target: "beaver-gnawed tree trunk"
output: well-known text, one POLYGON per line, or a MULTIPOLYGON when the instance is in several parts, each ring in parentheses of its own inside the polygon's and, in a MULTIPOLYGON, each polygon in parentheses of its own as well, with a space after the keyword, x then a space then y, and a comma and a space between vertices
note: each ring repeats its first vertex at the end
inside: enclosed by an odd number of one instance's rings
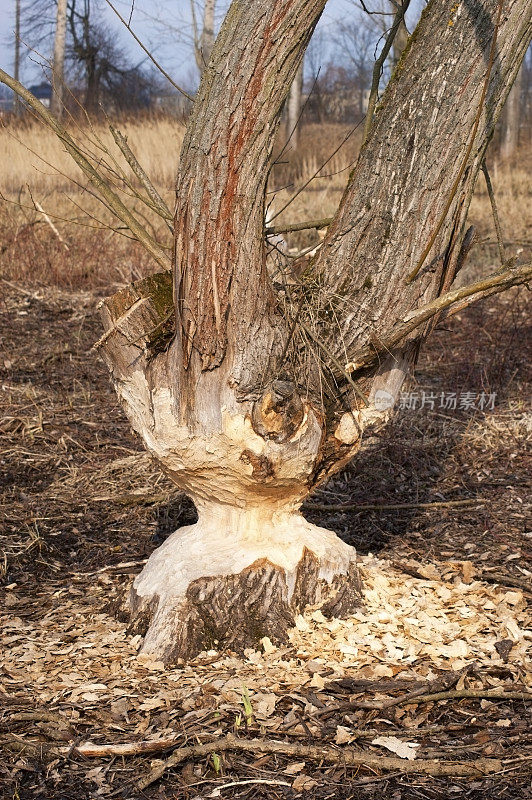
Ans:
MULTIPOLYGON (((106 333, 100 345, 130 421, 168 476, 196 502, 199 523, 176 531, 151 557, 132 587, 131 606, 133 625, 145 636, 143 649, 168 662, 211 648, 243 649, 265 637, 281 642, 297 611, 317 602, 328 615, 346 615, 358 604, 360 591, 355 552, 332 533, 307 522, 298 509, 312 488, 356 455, 364 429, 386 419, 407 370, 435 319, 469 302, 467 292, 448 294, 470 244, 465 221, 474 183, 497 118, 531 38, 531 0, 502 0, 472 0, 431 0, 383 96, 372 128, 320 251, 288 298, 275 292, 266 269, 264 227, 266 186, 273 142, 283 104, 326 0, 234 0, 205 70, 182 149, 177 185, 173 269, 123 290, 102 304, 106 333)), ((476 286, 477 297, 523 281, 531 272, 520 266, 476 286)))

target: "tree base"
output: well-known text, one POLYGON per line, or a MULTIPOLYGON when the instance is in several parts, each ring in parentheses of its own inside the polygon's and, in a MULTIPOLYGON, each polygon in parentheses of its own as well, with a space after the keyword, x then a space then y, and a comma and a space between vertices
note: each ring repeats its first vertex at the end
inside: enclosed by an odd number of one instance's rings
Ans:
POLYGON ((135 581, 130 594, 131 631, 145 636, 142 649, 167 664, 192 658, 202 651, 214 649, 241 652, 247 647, 258 647, 262 638, 267 636, 275 645, 286 641, 288 629, 294 626, 294 616, 308 605, 319 605, 326 616, 344 617, 360 605, 361 588, 356 562, 356 552, 330 531, 311 525, 298 513, 282 514, 281 518, 262 525, 260 538, 250 536, 249 513, 240 514, 230 535, 213 519, 209 525, 201 519, 197 524, 178 530, 151 556, 142 572, 135 581), (238 524, 240 516, 246 516, 247 529, 238 524))

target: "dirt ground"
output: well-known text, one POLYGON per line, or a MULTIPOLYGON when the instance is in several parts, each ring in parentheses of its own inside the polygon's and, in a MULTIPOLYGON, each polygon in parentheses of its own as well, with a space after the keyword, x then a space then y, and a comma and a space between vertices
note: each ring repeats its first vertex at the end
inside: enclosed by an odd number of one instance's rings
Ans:
POLYGON ((435 332, 386 434, 370 442, 353 464, 310 499, 306 514, 355 545, 362 559, 368 597, 358 619, 366 634, 357 633, 357 621, 329 626, 315 612, 301 617, 287 647, 235 655, 209 652, 193 663, 170 670, 137 655, 139 640, 115 614, 131 580, 152 550, 176 527, 194 520, 195 510, 159 473, 130 431, 100 360, 90 349, 100 334, 96 293, 30 288, 2 283, 0 461, 3 635, 0 662, 0 794, 13 800, 109 798, 388 798, 394 800, 417 798, 521 798, 530 797, 530 675, 526 665, 526 601, 532 596, 527 519, 530 422, 526 384, 529 307, 526 289, 477 305, 435 332), (142 791, 137 783, 176 748, 208 742, 232 731, 239 738, 335 747, 336 762, 302 753, 223 752, 187 758, 142 791), (420 761, 472 763, 491 758, 493 775, 437 776, 383 766, 399 738, 420 761), (100 744, 160 742, 151 753, 85 757, 77 748, 88 741, 100 744), (441 621, 439 639, 415 633, 422 615, 441 621), (348 751, 373 757, 371 765, 347 765, 343 754, 348 751))

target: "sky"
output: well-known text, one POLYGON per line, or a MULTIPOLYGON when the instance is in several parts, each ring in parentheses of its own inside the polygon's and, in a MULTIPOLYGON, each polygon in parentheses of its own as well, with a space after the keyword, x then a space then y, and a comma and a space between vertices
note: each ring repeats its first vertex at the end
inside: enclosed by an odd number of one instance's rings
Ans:
MULTIPOLYGON (((166 70, 176 81, 190 88, 195 79, 195 68, 190 36, 190 7, 189 0, 133 0, 134 4, 131 25, 136 34, 150 49, 166 70)), ((12 75, 14 50, 13 44, 14 34, 15 0, 0 0, 0 67, 12 75)), ((135 62, 140 62, 144 57, 142 51, 106 4, 104 0, 100 0, 99 5, 103 19, 112 31, 116 31, 117 38, 131 55, 135 62)), ((348 0, 329 0, 319 25, 319 30, 325 30, 349 9, 348 0)), ((35 63, 35 57, 29 54, 23 60, 21 71, 22 81, 27 84, 38 82, 42 79, 42 71, 35 63)), ((129 17, 132 1, 116 0, 116 6, 124 17, 129 17)), ((50 53, 43 53, 47 58, 50 53)), ((22 0, 23 6, 26 0, 22 0)))

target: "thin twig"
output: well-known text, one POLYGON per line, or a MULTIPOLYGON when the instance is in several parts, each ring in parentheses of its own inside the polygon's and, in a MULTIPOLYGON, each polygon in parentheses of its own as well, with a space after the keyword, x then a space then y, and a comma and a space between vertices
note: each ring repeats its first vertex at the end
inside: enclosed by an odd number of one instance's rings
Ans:
POLYGON ((501 226, 494 192, 486 161, 484 159, 481 166, 485 179, 488 194, 491 205, 498 246, 499 256, 501 262, 501 266, 504 266, 506 260, 501 226))
POLYGON ((134 32, 127 21, 122 17, 120 13, 110 1, 111 0, 106 0, 107 4, 120 20, 131 34, 135 40, 150 59, 155 66, 174 88, 193 103, 194 98, 178 85, 155 59, 151 52, 146 47, 134 32))
POLYGON ((325 344, 304 322, 300 320, 299 324, 315 343, 331 360, 337 369, 341 370, 343 377, 345 377, 355 393, 362 401, 367 408, 370 405, 369 400, 353 380, 348 370, 349 364, 344 368, 333 353, 328 348, 325 344))
POLYGON ((305 504, 306 510, 327 511, 364 511, 387 510, 418 509, 424 509, 448 507, 461 507, 486 503, 486 500, 473 498, 464 500, 448 501, 441 501, 422 503, 373 504, 358 504, 354 503, 329 505, 309 503, 305 504))
POLYGON ((323 218, 296 223, 274 226, 267 226, 265 232, 267 236, 280 234, 284 233, 315 229, 320 229, 328 227, 331 223, 333 218, 329 217, 327 218, 323 218))
POLYGON ((172 221, 173 217, 167 205, 149 178, 147 174, 131 150, 125 136, 112 125, 109 126, 110 131, 116 143, 133 172, 144 187, 154 206, 156 211, 167 221, 172 221))

